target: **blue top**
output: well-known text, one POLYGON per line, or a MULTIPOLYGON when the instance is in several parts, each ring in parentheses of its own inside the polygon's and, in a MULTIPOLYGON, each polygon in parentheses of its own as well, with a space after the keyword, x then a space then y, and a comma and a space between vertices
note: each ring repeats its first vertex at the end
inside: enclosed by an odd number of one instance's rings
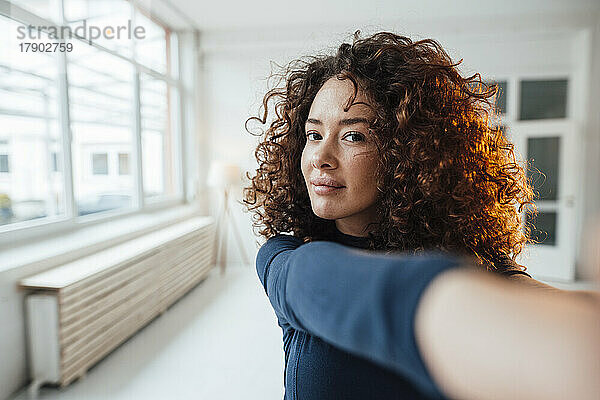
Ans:
POLYGON ((279 325, 282 329, 285 355, 285 400, 314 399, 441 399, 445 398, 430 376, 419 353, 414 336, 414 315, 421 295, 429 283, 441 272, 459 266, 461 260, 441 253, 412 256, 361 250, 368 247, 368 239, 350 236, 337 231, 329 241, 315 241, 303 244, 302 240, 292 236, 280 234, 269 239, 259 250, 256 261, 257 272, 277 316, 279 325))

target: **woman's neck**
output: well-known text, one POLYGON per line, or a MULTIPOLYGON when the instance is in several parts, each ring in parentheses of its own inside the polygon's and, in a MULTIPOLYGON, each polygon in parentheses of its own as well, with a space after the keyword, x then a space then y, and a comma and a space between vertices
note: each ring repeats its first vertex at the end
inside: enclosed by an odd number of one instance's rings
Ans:
POLYGON ((340 220, 336 220, 335 224, 338 231, 346 235, 357 237, 368 237, 368 229, 367 231, 368 224, 362 223, 353 223, 348 221, 340 220))

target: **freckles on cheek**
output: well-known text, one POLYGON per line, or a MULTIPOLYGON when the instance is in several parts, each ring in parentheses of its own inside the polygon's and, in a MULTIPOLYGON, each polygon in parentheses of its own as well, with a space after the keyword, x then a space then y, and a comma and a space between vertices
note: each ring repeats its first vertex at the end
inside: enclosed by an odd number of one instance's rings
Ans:
POLYGON ((375 184, 376 178, 376 164, 373 158, 373 154, 367 154, 359 157, 355 157, 348 165, 349 166, 348 170, 351 171, 350 174, 353 178, 354 182, 360 187, 364 189, 368 188, 375 184))
POLYGON ((376 168, 376 164, 375 155, 373 152, 364 152, 356 154, 349 160, 348 164, 353 170, 358 172, 369 173, 373 172, 376 168))

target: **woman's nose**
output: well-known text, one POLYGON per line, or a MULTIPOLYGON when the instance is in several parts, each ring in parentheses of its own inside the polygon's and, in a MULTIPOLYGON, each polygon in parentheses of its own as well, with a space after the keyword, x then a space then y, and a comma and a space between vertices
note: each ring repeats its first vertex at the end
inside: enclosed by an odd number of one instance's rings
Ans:
POLYGON ((336 158, 330 148, 326 144, 322 144, 313 154, 312 161, 312 166, 316 169, 332 169, 337 168, 338 163, 336 158))

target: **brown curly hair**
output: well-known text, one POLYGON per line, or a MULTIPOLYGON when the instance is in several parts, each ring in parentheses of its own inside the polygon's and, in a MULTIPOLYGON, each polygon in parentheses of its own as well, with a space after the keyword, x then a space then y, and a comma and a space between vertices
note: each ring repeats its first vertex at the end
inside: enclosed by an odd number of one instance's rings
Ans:
POLYGON ((334 55, 324 55, 291 61, 281 72, 270 75, 280 78, 280 85, 268 91, 263 99, 259 115, 246 120, 246 130, 251 133, 248 124, 254 120, 266 126, 269 106, 274 107, 274 114, 254 154, 259 166, 254 177, 246 173, 252 184, 244 189, 244 202, 248 210, 253 212, 253 226, 262 228, 258 233, 266 238, 287 231, 306 242, 325 238, 333 232, 335 221, 322 219, 314 214, 301 170, 300 159, 306 140, 304 128, 312 102, 322 85, 331 77, 350 79, 354 86, 354 100, 360 87, 376 114, 370 128, 378 150, 377 187, 380 193, 379 220, 369 234, 370 248, 391 251, 410 251, 439 250, 473 256, 488 269, 499 271, 507 267, 497 260, 514 259, 529 240, 529 227, 522 227, 520 214, 526 204, 534 212, 533 191, 526 178, 525 170, 515 159, 514 148, 494 122, 498 118, 493 99, 498 89, 496 85, 483 83, 479 73, 464 78, 456 68, 462 61, 454 63, 438 42, 432 39, 415 41, 389 32, 380 32, 362 40, 357 30, 351 44, 343 43, 334 55))

